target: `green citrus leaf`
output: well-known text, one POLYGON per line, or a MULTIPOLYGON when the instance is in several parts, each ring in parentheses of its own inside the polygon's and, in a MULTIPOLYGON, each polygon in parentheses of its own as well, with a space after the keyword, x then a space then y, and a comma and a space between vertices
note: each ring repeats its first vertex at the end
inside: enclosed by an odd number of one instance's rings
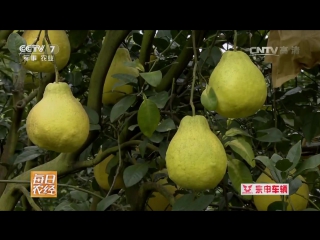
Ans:
POLYGON ((216 95, 213 89, 208 84, 203 92, 202 91, 201 98, 201 104, 209 111, 214 111, 216 108, 218 103, 216 95))
POLYGON ((99 211, 104 211, 115 202, 121 197, 117 194, 112 194, 114 195, 111 195, 105 198, 98 203, 97 208, 96 210, 99 211))
POLYGON ((154 132, 157 128, 160 121, 160 113, 158 109, 156 104, 150 100, 146 99, 142 103, 139 108, 137 116, 138 124, 142 133, 146 136, 150 138, 153 134, 154 132))
MULTIPOLYGON (((237 159, 232 159, 228 161, 228 174, 233 186, 238 193, 241 193, 241 184, 246 183, 253 183, 252 175, 247 167, 244 163, 237 159)), ((243 195, 242 197, 247 200, 251 200, 252 199, 252 195, 243 195)))
POLYGON ((136 96, 134 95, 128 95, 124 97, 112 107, 110 115, 110 121, 113 122, 120 116, 126 112, 135 101, 136 100, 136 96))
POLYGON ((235 139, 229 142, 228 143, 232 150, 241 156, 251 167, 255 167, 256 162, 255 164, 254 153, 251 144, 247 141, 246 141, 245 137, 240 136, 235 139))
POLYGON ((141 164, 139 163, 128 167, 124 170, 123 177, 123 178, 125 185, 127 188, 132 186, 139 182, 146 174, 148 171, 148 165, 146 164, 141 164))
POLYGON ((148 83, 152 86, 155 87, 157 87, 160 83, 162 79, 162 72, 159 70, 157 71, 142 73, 140 73, 140 76, 148 83))

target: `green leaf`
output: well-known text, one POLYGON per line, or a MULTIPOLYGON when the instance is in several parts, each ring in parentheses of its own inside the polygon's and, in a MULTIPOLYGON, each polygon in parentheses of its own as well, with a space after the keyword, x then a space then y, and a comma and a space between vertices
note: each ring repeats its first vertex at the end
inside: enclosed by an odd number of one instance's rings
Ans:
POLYGON ((27 44, 26 40, 17 33, 11 33, 8 38, 7 41, 7 45, 8 49, 10 52, 14 57, 15 59, 20 53, 20 46, 24 45, 28 45, 27 44))
POLYGON ((204 91, 202 92, 200 100, 201 100, 201 104, 209 111, 214 111, 216 108, 218 104, 218 101, 215 93, 212 87, 208 85, 207 85, 204 91))
POLYGON ((171 118, 166 118, 168 119, 163 120, 158 126, 156 130, 158 132, 165 132, 176 129, 176 126, 174 122, 171 118))
POLYGON ((266 156, 258 156, 254 158, 256 159, 254 160, 257 160, 263 163, 267 168, 271 170, 274 169, 274 166, 271 160, 266 156))
POLYGON ((124 171, 123 175, 123 179, 126 187, 128 188, 134 185, 140 181, 146 174, 148 171, 148 166, 147 164, 143 164, 137 163, 137 164, 127 167, 124 171))
POLYGON ((150 137, 151 137, 154 132, 157 128, 160 121, 160 113, 155 103, 148 99, 147 99, 142 102, 142 103, 139 108, 137 116, 138 124, 141 131, 145 136, 150 137))
POLYGON ((298 189, 302 186, 302 183, 301 178, 300 180, 297 176, 296 178, 293 178, 289 179, 288 184, 289 182, 289 195, 292 195, 296 193, 298 189))
POLYGON ((153 44, 157 49, 159 52, 163 52, 168 47, 170 43, 166 40, 162 38, 154 38, 153 40, 153 44))
POLYGON ((188 210, 191 211, 202 211, 206 209, 213 201, 215 197, 215 195, 210 195, 212 194, 205 195, 203 194, 192 203, 188 210))
POLYGON ((172 38, 171 34, 171 30, 158 30, 157 34, 156 35, 157 38, 168 37, 168 38, 172 38))
POLYGON ((157 87, 160 83, 162 79, 162 72, 160 70, 156 71, 143 73, 140 73, 140 76, 149 84, 154 87, 157 87))
POLYGON ((292 165, 293 164, 290 160, 286 159, 282 159, 278 161, 277 162, 275 166, 278 170, 285 172, 285 171, 289 170, 289 169, 292 165))
MULTIPOLYGON (((280 182, 280 178, 281 176, 280 171, 276 169, 274 160, 269 159, 267 156, 258 156, 254 159, 261 161, 270 171, 271 175, 276 182, 280 182)), ((278 158, 276 154, 272 154, 274 155, 272 157, 273 159, 278 158)), ((280 158, 282 159, 281 156, 280 158)))
POLYGON ((132 61, 124 62, 124 65, 128 67, 132 67, 137 69, 141 71, 141 72, 145 72, 145 70, 143 66, 139 61, 139 59, 134 60, 136 61, 132 61))
POLYGON ((117 153, 108 163, 106 167, 105 173, 106 172, 109 176, 110 174, 112 169, 118 165, 119 161, 119 156, 117 153))
POLYGON ((98 124, 90 124, 90 131, 101 130, 101 126, 98 124))
POLYGON ((14 162, 14 164, 16 164, 32 160, 44 154, 44 151, 36 146, 32 146, 35 148, 25 148, 23 152, 19 155, 17 157, 14 162))
POLYGON ((116 120, 129 109, 132 104, 136 101, 136 95, 127 95, 121 99, 120 100, 120 101, 115 104, 112 108, 110 115, 110 120, 112 124, 115 120, 116 120))
POLYGON ((269 205, 267 209, 267 211, 283 211, 283 209, 287 209, 288 203, 284 201, 283 202, 281 201, 276 201, 270 204, 269 205))
POLYGON ((151 137, 149 138, 151 142, 152 141, 154 143, 160 143, 164 138, 164 136, 160 133, 155 131, 151 137))
POLYGON ((299 116, 301 120, 302 124, 301 126, 303 134, 307 141, 307 142, 311 142, 311 141, 315 136, 319 135, 320 131, 320 113, 318 112, 307 112, 303 114, 302 114, 299 116))
POLYGON ((70 30, 70 32, 68 34, 71 47, 71 48, 76 49, 82 44, 84 43, 88 35, 88 30, 70 30))
POLYGON ((115 202, 121 197, 117 194, 112 194, 114 195, 111 195, 107 197, 102 200, 97 204, 97 209, 95 210, 100 211, 104 211, 115 202))
POLYGON ((97 112, 91 108, 87 106, 83 106, 83 107, 87 114, 89 118, 90 124, 98 124, 99 122, 99 116, 97 112))
POLYGON ((146 139, 143 140, 139 145, 139 150, 142 158, 144 158, 144 155, 147 147, 148 141, 147 137, 146 139))
POLYGON ((280 160, 284 159, 279 155, 275 153, 271 156, 272 163, 273 162, 275 164, 280 160))
POLYGON ((193 204, 194 196, 193 194, 186 194, 176 200, 172 207, 172 211, 189 211, 189 206, 193 204))
MULTIPOLYGON (((228 161, 228 174, 233 186, 237 192, 241 194, 241 184, 246 183, 253 183, 252 176, 249 170, 245 164, 239 160, 237 159, 232 159, 228 161)), ((252 195, 244 195, 241 197, 247 200, 251 200, 252 199, 252 195)))
POLYGON ((313 156, 312 156, 304 161, 297 169, 293 176, 293 178, 294 178, 299 175, 306 170, 315 168, 319 166, 320 164, 320 154, 318 154, 313 156))
POLYGON ((75 204, 77 203, 72 203, 71 205, 75 210, 76 211, 90 211, 90 207, 89 203, 90 205, 89 201, 86 201, 84 202, 79 203, 75 204))
POLYGON ((236 136, 239 135, 250 137, 253 137, 250 134, 243 130, 238 128, 230 128, 225 134, 225 136, 230 137, 236 136))
MULTIPOLYGON (((59 204, 59 205, 55 207, 54 211, 69 211, 68 209, 66 210, 64 209, 66 208, 70 208, 68 207, 72 208, 70 206, 70 202, 68 201, 64 201, 59 204)), ((69 210, 74 211, 75 211, 73 208, 69 210)))
POLYGON ((289 171, 295 168, 299 162, 301 155, 301 150, 302 152, 301 145, 301 140, 291 147, 287 155, 286 159, 288 159, 291 163, 292 161, 292 166, 288 169, 289 171))
POLYGON ((159 146, 159 151, 160 155, 164 160, 166 156, 166 152, 169 145, 169 142, 167 141, 162 141, 159 146))
POLYGON ((82 81, 82 73, 79 71, 76 71, 68 73, 66 75, 66 81, 74 86, 78 86, 81 85, 82 81))
POLYGON ((149 97, 149 100, 153 101, 157 106, 160 109, 164 108, 166 104, 169 99, 169 97, 168 92, 164 91, 157 93, 156 94, 156 95, 149 97))
POLYGON ((208 48, 206 49, 201 52, 200 57, 203 63, 202 64, 206 61, 205 64, 208 64, 212 66, 216 66, 220 60, 222 55, 220 48, 215 46, 211 48, 212 49, 208 48))
POLYGON ((245 138, 241 136, 242 137, 237 137, 236 139, 229 142, 228 144, 231 148, 231 149, 242 157, 251 167, 255 167, 254 152, 253 152, 251 144, 248 143, 245 138))
POLYGON ((135 76, 128 74, 116 74, 112 75, 112 77, 118 79, 118 81, 113 85, 112 90, 113 92, 117 87, 129 84, 137 84, 138 82, 137 78, 135 76))
POLYGON ((88 198, 88 193, 83 192, 76 190, 74 190, 70 192, 70 197, 75 200, 81 201, 82 202, 87 200, 88 198))
POLYGON ((276 142, 280 142, 282 141, 284 137, 282 132, 279 129, 275 128, 268 128, 270 129, 266 129, 257 131, 257 132, 266 133, 268 133, 267 134, 257 138, 255 138, 259 141, 264 142, 268 142, 272 143, 276 142))
POLYGON ((133 131, 137 126, 138 128, 138 124, 133 124, 135 125, 131 125, 128 129, 128 130, 133 131))
POLYGON ((83 161, 88 159, 87 158, 91 155, 92 145, 91 143, 84 151, 83 150, 79 157, 79 161, 83 161))

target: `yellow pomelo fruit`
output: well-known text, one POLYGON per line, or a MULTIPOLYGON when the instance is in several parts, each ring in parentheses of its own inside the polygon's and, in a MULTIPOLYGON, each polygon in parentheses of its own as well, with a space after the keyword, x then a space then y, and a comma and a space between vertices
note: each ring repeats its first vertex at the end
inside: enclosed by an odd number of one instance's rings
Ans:
POLYGON ((185 116, 181 121, 179 128, 169 144, 166 154, 166 165, 170 179, 176 183, 180 187, 197 191, 215 188, 223 178, 226 172, 227 164, 227 158, 225 150, 221 142, 215 134, 211 130, 206 118, 200 115, 194 116, 185 116))
MULTIPOLYGON (((54 51, 56 63, 58 70, 63 69, 67 64, 70 58, 71 50, 69 39, 65 31, 63 30, 48 30, 48 34, 51 44, 58 46, 54 51)), ((41 56, 44 54, 34 53, 31 54, 34 55, 38 58, 34 61, 29 60, 24 62, 23 66, 28 70, 34 72, 54 73, 55 71, 54 66, 52 61, 48 61, 48 56, 46 61, 42 61, 41 56)), ((28 45, 32 45, 36 40, 40 30, 25 30, 22 36, 26 41, 28 45)), ((39 40, 34 45, 45 45, 43 40, 45 35, 45 30, 42 30, 39 40)), ((46 49, 45 53, 50 53, 50 49, 48 44, 46 41, 46 49)))
POLYGON ((124 85, 117 87, 112 91, 113 87, 116 83, 120 83, 118 79, 112 77, 113 75, 118 74, 126 74, 131 75, 135 77, 139 77, 139 71, 135 68, 124 65, 125 62, 131 62, 131 58, 128 50, 124 48, 118 48, 112 62, 106 77, 103 90, 102 103, 106 105, 113 104, 117 103, 121 98, 127 94, 131 94, 133 91, 133 87, 130 85, 124 85))
MULTIPOLYGON (((307 184, 303 183, 300 188, 299 188, 295 194, 289 196, 290 202, 289 201, 289 200, 285 198, 285 200, 288 204, 287 209, 287 211, 292 211, 291 203, 293 206, 295 211, 300 211, 306 209, 307 205, 308 205, 309 193, 309 189, 307 184), (304 198, 300 196, 299 195, 305 196, 304 197, 304 198)), ((279 195, 254 195, 253 198, 254 203, 258 211, 267 211, 269 205, 274 202, 277 201, 281 201, 281 196, 279 195)), ((257 180, 256 183, 276 183, 264 173, 262 173, 257 180)), ((271 175, 270 170, 266 168, 265 171, 270 175, 271 175)), ((305 181, 305 180, 302 176, 298 176, 301 181, 305 181)), ((291 173, 294 173, 295 169, 294 171, 291 171, 291 173)))
POLYGON ((30 91, 39 87, 40 81, 39 83, 40 79, 35 76, 31 75, 32 74, 27 74, 24 82, 24 89, 28 91, 30 91))
POLYGON ((218 102, 218 104, 215 111, 222 116, 228 118, 244 118, 252 115, 262 107, 267 97, 267 86, 263 75, 256 65, 254 64, 246 53, 239 51, 227 51, 222 56, 219 62, 212 73, 209 80, 209 84, 213 89, 216 95, 218 102))
MULTIPOLYGON (((148 199, 146 207, 146 211, 171 211, 172 209, 172 207, 169 202, 163 195, 158 192, 153 192, 151 197, 148 199)), ((174 194, 177 189, 175 186, 167 184, 167 179, 163 178, 159 180, 156 182, 163 185, 171 194, 174 194)), ((167 169, 164 169, 158 172, 159 173, 166 173, 167 175, 167 169)), ((179 194, 174 198, 178 199, 183 195, 179 194)), ((152 175, 154 176, 156 173, 152 175)))
MULTIPOLYGON (((115 156, 111 154, 101 162, 94 167, 94 176, 99 186, 103 189, 107 191, 109 191, 111 186, 110 185, 108 181, 108 179, 109 175, 107 174, 106 169, 108 164, 114 157, 115 156)), ((113 190, 121 189, 125 187, 123 179, 123 174, 121 171, 118 176, 114 185, 113 190)), ((100 150, 99 155, 101 152, 100 150)))
POLYGON ((46 86, 42 100, 40 101, 32 108, 27 117, 26 124, 26 128, 29 139, 36 145, 42 148, 53 151, 63 153, 73 152, 79 149, 85 142, 89 134, 90 125, 89 122, 89 117, 81 104, 73 95, 67 83, 61 82, 57 83, 51 83, 46 86))

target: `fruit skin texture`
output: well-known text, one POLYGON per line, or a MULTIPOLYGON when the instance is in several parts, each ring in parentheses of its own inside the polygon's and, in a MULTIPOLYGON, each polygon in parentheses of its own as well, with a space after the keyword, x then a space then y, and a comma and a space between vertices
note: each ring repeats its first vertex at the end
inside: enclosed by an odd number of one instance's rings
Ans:
POLYGON ((140 72, 136 68, 130 67, 124 65, 125 62, 131 62, 131 58, 128 50, 124 48, 118 48, 112 62, 106 77, 103 89, 102 103, 105 105, 114 104, 118 102, 121 98, 127 94, 131 94, 133 91, 133 87, 130 85, 125 85, 117 87, 112 91, 113 85, 119 82, 119 80, 112 77, 112 75, 119 74, 128 74, 138 78, 140 72))
POLYGON ((67 83, 61 82, 57 83, 51 83, 46 86, 42 100, 40 101, 32 108, 27 117, 26 124, 26 129, 28 136, 33 143, 39 147, 61 153, 73 152, 79 149, 85 142, 88 136, 90 127, 89 118, 81 103, 74 97, 67 83))
POLYGON ((200 191, 215 188, 223 178, 225 174, 227 166, 227 158, 225 150, 222 144, 216 135, 210 129, 206 118, 200 115, 194 116, 185 116, 181 121, 179 128, 169 144, 166 154, 166 165, 170 179, 176 183, 179 187, 200 191))
POLYGON ((263 75, 256 65, 254 64, 246 53, 239 51, 227 51, 222 56, 218 64, 213 71, 209 80, 209 85, 214 89, 218 102, 217 107, 215 111, 222 116, 228 118, 244 118, 252 115, 261 108, 265 101, 267 96, 267 86, 263 75))
MULTIPOLYGON (((64 30, 48 30, 48 33, 51 44, 59 45, 59 52, 55 54, 55 58, 58 69, 59 70, 63 69, 67 64, 70 58, 71 48, 68 36, 64 30)), ((38 72, 53 73, 55 72, 53 62, 51 61, 41 61, 41 54, 33 54, 37 56, 37 60, 33 61, 29 60, 22 65, 28 70, 34 72, 38 72)), ((22 36, 26 41, 28 45, 34 44, 35 39, 36 40, 40 30, 25 30, 22 36)), ((39 40, 34 45, 43 45, 43 41, 45 34, 45 30, 42 30, 39 40)), ((47 49, 50 50, 50 48, 47 49)))
MULTIPOLYGON (((277 201, 281 201, 281 196, 275 195, 263 195, 265 196, 257 195, 253 195, 253 200, 258 211, 267 211, 269 205, 274 202, 277 201)), ((308 200, 307 200, 296 194, 294 194, 290 196, 289 195, 290 201, 285 199, 285 200, 288 204, 287 209, 287 211, 292 211, 291 203, 293 206, 295 211, 299 211, 303 210, 307 208, 308 200)), ((308 185, 303 183, 301 187, 295 192, 303 196, 308 199, 309 197, 309 190, 308 185)), ((257 180, 256 183, 275 183, 272 179, 267 176, 266 174, 262 173, 257 180)), ((266 168, 265 171, 270 175, 271 175, 270 170, 266 168)), ((305 180, 302 176, 298 176, 301 181, 305 181, 305 180)))
MULTIPOLYGON (((109 191, 111 186, 110 185, 108 181, 108 179, 109 175, 106 173, 106 169, 108 164, 114 157, 115 156, 111 154, 101 162, 94 167, 94 175, 97 182, 99 186, 103 189, 107 191, 109 191)), ((125 187, 122 173, 119 173, 119 174, 114 185, 113 190, 121 189, 125 187)), ((101 152, 100 150, 99 155, 101 152)))

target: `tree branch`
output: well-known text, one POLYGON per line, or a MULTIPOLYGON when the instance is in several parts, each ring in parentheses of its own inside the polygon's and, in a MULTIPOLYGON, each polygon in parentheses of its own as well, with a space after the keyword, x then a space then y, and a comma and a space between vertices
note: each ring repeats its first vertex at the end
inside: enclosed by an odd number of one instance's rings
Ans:
MULTIPOLYGON (((105 38, 101 50, 99 54, 91 76, 89 87, 89 94, 87 104, 88 107, 94 110, 98 113, 99 117, 101 116, 102 98, 103 88, 105 81, 106 76, 112 62, 114 56, 118 48, 122 42, 130 32, 130 30, 107 30, 105 38)), ((98 129, 97 131, 91 131, 86 142, 84 144, 75 154, 79 155, 96 139, 99 134, 98 129)))
MULTIPOLYGON (((9 130, 7 139, 0 161, 3 163, 8 163, 8 160, 14 155, 19 136, 18 131, 20 127, 23 113, 25 108, 25 105, 20 106, 19 103, 22 98, 23 100, 23 91, 24 81, 26 73, 26 69, 22 68, 19 73, 13 75, 14 77, 14 90, 12 90, 12 100, 13 112, 11 125, 9 130)), ((1 165, 0 166, 0 180, 7 178, 8 169, 1 165)), ((0 197, 4 190, 6 185, 0 182, 0 197)))
MULTIPOLYGON (((169 86, 171 86, 173 78, 174 79, 178 79, 181 74, 185 68, 186 68, 193 56, 192 36, 187 41, 183 49, 177 59, 175 64, 172 65, 166 74, 163 78, 161 82, 155 89, 158 92, 166 90, 169 86)), ((195 40, 197 44, 197 47, 201 45, 203 41, 203 39, 207 31, 208 30, 196 30, 194 31, 195 35, 195 40)))
MULTIPOLYGON (((95 159, 87 161, 75 162, 77 155, 76 153, 68 153, 70 154, 63 153, 58 156, 54 159, 47 163, 36 167, 32 169, 21 174, 10 181, 16 181, 14 180, 23 181, 30 181, 30 171, 57 171, 58 178, 60 178, 68 174, 78 172, 83 169, 94 166, 104 160, 109 155, 118 151, 118 146, 114 146, 116 147, 109 148, 104 151, 96 156, 95 159)), ((7 186, 3 194, 0 199, 0 211, 9 211, 13 210, 16 204, 21 196, 21 194, 16 192, 15 186, 18 184, 11 183, 7 185, 7 186)), ((121 144, 121 149, 131 146, 136 146, 143 142, 139 140, 133 140, 121 144)), ((154 151, 158 151, 157 147, 151 144, 148 144, 147 147, 154 151)), ((21 184, 28 189, 31 186, 28 184, 21 184)))
POLYGON ((21 191, 21 192, 26 198, 33 209, 37 211, 42 211, 41 209, 34 201, 30 196, 30 194, 28 190, 23 186, 22 185, 18 185, 14 188, 16 189, 21 191))
MULTIPOLYGON (((150 61, 150 54, 152 47, 152 43, 155 36, 156 30, 144 30, 144 32, 141 47, 140 52, 139 61, 144 67, 146 72, 148 71, 149 65, 150 64, 145 64, 145 63, 150 61)), ((139 82, 140 88, 143 84, 143 79, 142 78, 139 82)))
MULTIPOLYGON (((119 149, 118 145, 107 149, 100 154, 97 155, 94 159, 86 161, 76 162, 74 165, 74 169, 79 170, 94 166, 101 162, 101 161, 107 157, 111 154, 117 152, 119 149)), ((138 140, 131 140, 120 145, 121 150, 122 149, 131 146, 138 145, 144 141, 138 140)), ((158 151, 158 147, 155 146, 151 144, 147 144, 147 148, 148 148, 154 151, 158 151)))

